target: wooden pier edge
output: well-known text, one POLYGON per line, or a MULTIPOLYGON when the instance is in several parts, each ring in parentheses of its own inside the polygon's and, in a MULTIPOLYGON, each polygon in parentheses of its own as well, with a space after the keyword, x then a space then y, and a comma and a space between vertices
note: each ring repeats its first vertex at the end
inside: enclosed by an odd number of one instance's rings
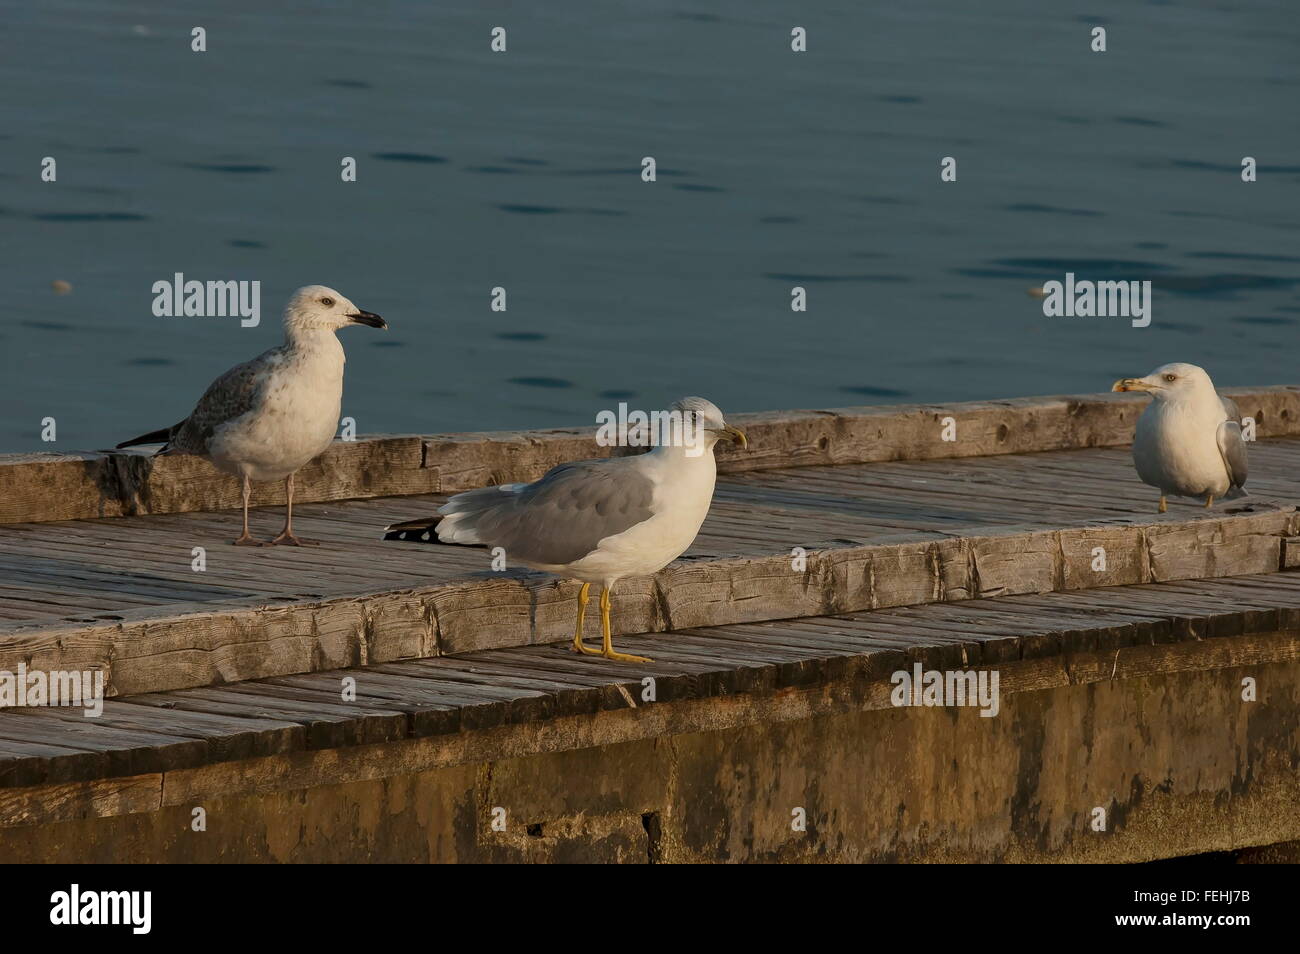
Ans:
MULTIPOLYGON (((806 553, 806 566, 796 571, 788 551, 766 557, 678 561, 652 578, 627 579, 614 592, 614 621, 617 634, 648 633, 995 597, 1277 572, 1300 565, 1300 516, 1294 507, 1258 505, 1239 513, 1186 520, 1169 515, 1144 522, 1056 529, 1001 527, 983 535, 814 550, 806 553), (1106 550, 1106 569, 1094 569, 1096 547, 1106 550)), ((292 603, 225 608, 209 603, 132 621, 15 630, 0 643, 0 670, 14 671, 19 664, 46 671, 103 670, 108 695, 154 692, 570 639, 578 585, 535 574, 500 575, 484 572, 479 578, 421 588, 292 603)))
POLYGON ((186 761, 182 747, 151 770, 111 778, 91 772, 44 784, 0 788, 0 840, 13 861, 683 861, 1140 861, 1300 839, 1300 781, 1293 768, 1300 746, 1292 719, 1300 677, 1300 637, 1294 611, 1270 618, 1285 629, 1251 629, 1252 609, 1217 616, 1237 624, 1215 639, 1209 618, 1174 627, 1152 643, 1116 641, 1112 622, 1052 640, 1025 638, 995 657, 969 663, 958 645, 919 645, 906 652, 869 652, 749 691, 703 692, 645 706, 608 705, 539 722, 524 718, 412 737, 408 728, 370 742, 314 748, 279 731, 272 754, 243 758, 211 753, 186 761), (894 709, 889 669, 916 664, 928 669, 992 666, 1001 672, 1002 713, 984 720, 975 709, 894 709), (1245 678, 1259 683, 1260 701, 1244 705, 1239 691, 1245 678), (806 812, 807 831, 791 829, 791 808, 806 812), (979 797, 952 791, 949 784, 979 785, 979 797), (918 753, 912 771, 898 761, 907 752, 918 753), (203 808, 205 828, 193 830, 195 808, 203 808), (625 784, 607 787, 612 764, 625 784), (1100 807, 1106 827, 1093 827, 1100 807), (491 824, 502 810, 503 832, 491 824))
MULTIPOLYGON (((734 472, 803 466, 953 458, 1124 445, 1131 442, 1134 424, 1147 400, 1138 394, 1097 394, 1021 398, 998 401, 786 411, 730 415, 750 433, 751 447, 743 452, 727 448, 718 454, 721 471, 734 472)), ((295 497, 299 503, 430 493, 453 493, 489 484, 534 479, 556 463, 611 454, 595 442, 595 425, 579 428, 418 436, 376 436, 338 442, 297 475, 295 497)), ((153 457, 144 451, 0 455, 0 524, 38 522, 227 509, 241 505, 237 483, 200 458, 153 457)), ((1258 438, 1300 435, 1300 385, 1223 389, 1255 423, 1258 438)), ((261 484, 254 487, 253 506, 282 505, 285 493, 281 484, 261 484)))

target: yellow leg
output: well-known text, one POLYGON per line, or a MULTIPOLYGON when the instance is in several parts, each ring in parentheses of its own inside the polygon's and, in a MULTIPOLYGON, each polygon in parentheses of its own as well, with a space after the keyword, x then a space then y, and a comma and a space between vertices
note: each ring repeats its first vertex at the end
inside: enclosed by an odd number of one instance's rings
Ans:
POLYGON ((1214 498, 1214 494, 1208 494, 1205 504, 1205 509, 1210 509, 1212 506, 1214 498))
POLYGON ((607 658, 612 660, 632 662, 651 662, 651 658, 617 652, 613 649, 610 622, 610 605, 609 586, 603 586, 600 601, 603 642, 603 655, 607 658))
POLYGON ((593 655, 601 655, 600 650, 588 649, 583 642, 583 631, 585 615, 585 608, 589 601, 589 595, 590 583, 583 583, 578 596, 578 606, 576 626, 573 647, 573 651, 593 655))
POLYGON ((1160 498, 1159 503, 1158 512, 1163 514, 1167 512, 1167 503, 1165 495, 1162 494, 1160 498))

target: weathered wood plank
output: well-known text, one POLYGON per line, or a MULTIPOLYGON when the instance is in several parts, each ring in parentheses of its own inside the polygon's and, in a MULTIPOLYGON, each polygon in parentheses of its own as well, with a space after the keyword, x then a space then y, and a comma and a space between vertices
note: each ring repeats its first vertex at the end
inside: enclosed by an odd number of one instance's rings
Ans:
MULTIPOLYGON (((748 452, 720 451, 720 467, 725 472, 899 460, 928 460, 1121 445, 1129 442, 1144 399, 1130 395, 1101 394, 952 404, 853 408, 732 415, 751 435, 748 452), (949 417, 956 423, 956 440, 943 440, 940 433, 949 417)), ((452 493, 488 484, 533 479, 557 463, 609 454, 595 443, 594 426, 582 428, 401 437, 374 436, 353 441, 338 441, 297 475, 296 496, 300 503, 437 492, 452 493)), ((227 509, 239 506, 238 484, 199 458, 151 457, 144 451, 0 455, 0 524, 227 509)), ((1292 386, 1224 390, 1256 421, 1260 438, 1300 435, 1300 390, 1292 386)), ((283 488, 277 484, 255 485, 254 506, 282 504, 283 488)))
MULTIPOLYGON (((1266 572, 1286 566, 1286 540, 1300 536, 1300 518, 1287 499, 1255 497, 1213 509, 1176 505, 1165 515, 1156 514, 1124 451, 1088 450, 999 457, 779 469, 722 479, 715 508, 688 554, 653 578, 621 580, 614 593, 614 628, 618 636, 980 598, 1266 572), (1054 481, 1078 478, 1101 488, 1067 507, 1050 500, 1054 481)), ((379 540, 381 525, 434 508, 443 497, 421 495, 299 508, 299 531, 325 538, 325 546, 300 550, 229 547, 235 514, 169 514, 107 521, 18 525, 0 529, 0 668, 103 669, 113 696, 558 641, 570 635, 578 586, 529 571, 492 572, 487 550, 379 540), (205 565, 196 573, 190 552, 198 540, 205 548, 205 565)), ((1282 463, 1300 459, 1300 441, 1263 442, 1252 449, 1252 468, 1300 498, 1300 479, 1282 463)), ((991 638, 981 651, 1002 651, 991 638)))
POLYGON ((928 668, 1020 665, 1022 686, 1041 688, 1110 677, 1122 659, 1129 674, 1154 673, 1191 663, 1179 644, 1206 644, 1201 657, 1209 667, 1300 656, 1300 574, 1275 573, 1239 579, 1165 583, 915 606, 839 616, 728 625, 625 640, 625 649, 654 656, 649 665, 610 664, 555 646, 490 650, 462 656, 289 676, 223 687, 146 694, 108 701, 102 719, 87 719, 71 708, 0 711, 0 787, 58 784, 110 776, 173 772, 210 763, 284 755, 308 749, 335 749, 532 724, 650 705, 641 694, 650 678, 659 704, 841 684, 860 686, 863 705, 888 705, 889 673, 919 662, 928 668), (1239 641, 1270 633, 1272 650, 1239 641), (344 696, 345 681, 355 683, 355 702, 344 696))
MULTIPOLYGON (((535 725, 507 725, 429 738, 415 738, 327 750, 295 752, 275 757, 221 762, 168 772, 165 776, 143 775, 116 780, 94 779, 0 790, 0 827, 10 828, 84 817, 104 817, 156 810, 160 803, 183 806, 244 794, 292 791, 368 778, 377 779, 440 767, 597 746, 746 725, 759 721, 772 724, 846 712, 890 708, 891 688, 884 672, 873 674, 870 684, 861 683, 862 671, 854 669, 831 683, 763 692, 757 698, 730 696, 684 699, 675 706, 646 705, 603 714, 598 720, 586 715, 557 717, 543 732, 535 725)), ((1190 641, 1172 646, 1135 646, 1118 653, 1081 653, 1064 661, 1022 660, 1000 667, 1003 703, 1019 694, 1091 683, 1114 683, 1178 673, 1260 666, 1300 659, 1300 634, 1262 633, 1230 640, 1190 641)))
MULTIPOLYGON (((614 631, 623 634, 690 628, 1109 585, 1250 574, 1280 569, 1283 537, 1294 530, 1295 514, 1280 509, 1226 516, 1205 515, 1185 524, 1160 521, 1140 525, 1048 531, 1005 528, 986 536, 810 551, 803 571, 794 570, 791 556, 679 561, 652 579, 624 581, 614 592, 614 631), (1105 549, 1106 570, 1093 570, 1097 546, 1105 549)), ((571 632, 577 586, 535 574, 504 577, 484 573, 477 579, 365 597, 302 601, 250 607, 193 604, 180 614, 81 626, 70 624, 12 633, 0 640, 0 668, 14 669, 20 660, 41 669, 104 669, 111 695, 139 693, 561 640, 571 632)))
MULTIPOLYGON (((0 524, 235 508, 241 504, 238 482, 199 458, 181 456, 155 457, 140 451, 101 453, 0 455, 0 524)), ((297 473, 294 497, 300 502, 438 492, 437 471, 423 467, 423 438, 409 437, 373 437, 350 441, 335 441, 327 451, 297 473)), ((255 484, 253 506, 280 505, 285 499, 281 484, 255 484)))

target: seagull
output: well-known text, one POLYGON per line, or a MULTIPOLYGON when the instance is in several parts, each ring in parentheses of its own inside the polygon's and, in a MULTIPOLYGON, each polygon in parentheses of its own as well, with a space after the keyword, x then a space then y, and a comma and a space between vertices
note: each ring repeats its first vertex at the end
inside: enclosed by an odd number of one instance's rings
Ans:
POLYGON ((1214 498, 1244 487, 1247 476, 1247 455, 1240 412, 1233 400, 1219 396, 1208 374, 1199 366, 1183 363, 1171 363, 1159 367, 1145 377, 1120 379, 1111 387, 1115 392, 1146 391, 1154 398, 1138 419, 1132 453, 1138 475, 1144 482, 1161 490, 1158 512, 1167 512, 1166 494, 1205 498, 1205 508, 1211 508, 1214 498))
POLYGON ((709 400, 689 396, 675 403, 669 413, 655 412, 660 425, 654 449, 638 456, 579 461, 558 465, 535 482, 499 485, 465 492, 452 497, 433 517, 388 526, 385 539, 422 539, 426 531, 434 531, 440 543, 502 547, 508 560, 583 582, 579 593, 573 651, 625 662, 650 662, 649 658, 614 651, 610 635, 610 590, 621 578, 653 574, 672 562, 692 544, 710 508, 716 477, 714 446, 722 439, 747 447, 745 432, 727 424, 721 411, 709 400), (586 646, 583 640, 584 617, 592 583, 602 584, 600 603, 603 645, 600 651, 586 646))
POLYGON ((339 422, 345 354, 334 332, 353 323, 383 329, 389 326, 380 316, 360 309, 336 291, 323 285, 309 285, 295 291, 284 312, 285 343, 227 371, 210 385, 188 418, 171 427, 149 433, 117 445, 117 449, 162 442, 158 455, 195 455, 207 457, 218 469, 242 479, 243 532, 233 544, 249 546, 268 545, 250 536, 248 522, 250 481, 286 480, 287 506, 285 526, 269 545, 315 545, 294 535, 291 522, 295 472, 325 450, 333 440, 339 422))

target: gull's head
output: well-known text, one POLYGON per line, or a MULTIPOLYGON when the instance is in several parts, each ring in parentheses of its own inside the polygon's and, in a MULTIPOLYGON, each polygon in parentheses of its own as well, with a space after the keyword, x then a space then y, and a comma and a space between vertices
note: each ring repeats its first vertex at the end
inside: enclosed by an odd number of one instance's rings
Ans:
POLYGON ((1150 393, 1155 400, 1190 400, 1202 395, 1212 395, 1216 393, 1209 375, 1200 367, 1185 363, 1170 363, 1157 368, 1145 377, 1135 378, 1125 378, 1115 382, 1111 390, 1117 392, 1144 391, 1150 393))
POLYGON ((287 329, 296 330, 321 329, 333 331, 354 324, 360 324, 383 329, 388 327, 386 321, 376 314, 360 309, 349 300, 333 289, 322 285, 310 285, 298 289, 291 297, 285 311, 284 322, 287 329))
POLYGON ((727 440, 747 448, 747 437, 741 429, 728 425, 721 410, 712 402, 700 397, 689 396, 674 402, 671 410, 681 412, 683 423, 687 425, 691 432, 700 434, 705 448, 711 448, 720 440, 727 440))

